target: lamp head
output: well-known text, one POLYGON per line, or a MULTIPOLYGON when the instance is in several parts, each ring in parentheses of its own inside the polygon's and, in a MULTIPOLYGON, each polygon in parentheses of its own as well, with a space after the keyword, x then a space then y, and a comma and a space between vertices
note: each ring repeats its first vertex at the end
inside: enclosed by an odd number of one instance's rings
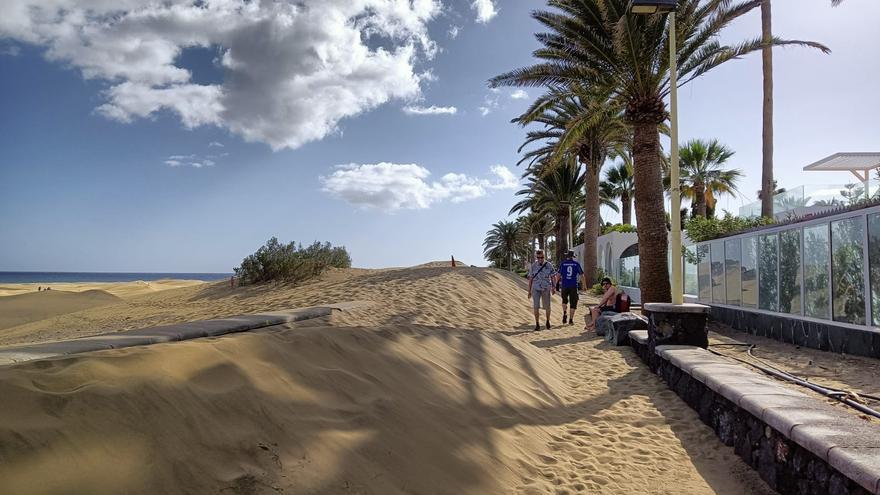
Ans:
POLYGON ((632 0, 630 6, 630 12, 634 14, 643 14, 647 15, 654 14, 660 14, 672 12, 677 9, 677 0, 632 0))

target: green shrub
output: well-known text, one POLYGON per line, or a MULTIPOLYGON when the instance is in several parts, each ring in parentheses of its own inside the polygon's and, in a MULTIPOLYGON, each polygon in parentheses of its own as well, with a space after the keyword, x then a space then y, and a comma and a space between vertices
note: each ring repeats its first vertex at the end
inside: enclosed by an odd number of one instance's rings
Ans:
POLYGON ((242 285, 273 281, 301 282, 318 276, 330 267, 347 268, 351 267, 351 258, 344 247, 334 247, 329 243, 316 242, 306 247, 298 246, 293 242, 285 245, 280 243, 277 238, 272 237, 266 244, 258 249, 255 253, 244 258, 239 268, 233 268, 242 285))
POLYGON ((685 225, 685 229, 689 237, 695 242, 700 242, 714 239, 737 232, 756 227, 772 224, 773 220, 766 217, 745 218, 734 216, 727 212, 723 218, 711 218, 695 217, 687 221, 685 225))
POLYGON ((603 226, 602 231, 602 235, 612 232, 633 233, 637 232, 636 227, 630 224, 616 224, 609 226, 603 226))
MULTIPOLYGON (((604 295, 604 290, 601 285, 601 280, 607 276, 604 273, 601 269, 597 269, 599 274, 597 280, 599 281, 591 287, 589 291, 592 295, 596 296, 600 296, 604 295)), ((617 285, 613 278, 608 277, 611 281, 612 285, 617 285)))

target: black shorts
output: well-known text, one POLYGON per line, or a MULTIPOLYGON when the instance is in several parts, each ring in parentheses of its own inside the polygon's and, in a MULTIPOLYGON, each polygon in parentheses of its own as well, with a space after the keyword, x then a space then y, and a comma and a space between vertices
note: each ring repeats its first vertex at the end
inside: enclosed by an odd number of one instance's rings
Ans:
POLYGON ((562 305, 569 304, 572 309, 576 308, 579 297, 577 287, 564 287, 561 289, 562 305))
POLYGON ((615 307, 613 306, 601 306, 598 308, 600 312, 613 312, 615 311, 615 307))

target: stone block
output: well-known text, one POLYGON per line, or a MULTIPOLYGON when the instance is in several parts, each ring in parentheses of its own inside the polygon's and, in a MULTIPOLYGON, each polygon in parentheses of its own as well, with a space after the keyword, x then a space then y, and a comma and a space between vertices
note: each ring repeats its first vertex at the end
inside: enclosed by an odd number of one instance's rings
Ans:
POLYGON ((708 344, 708 331, 706 325, 708 306, 697 304, 684 304, 678 305, 663 303, 648 303, 643 306, 643 314, 648 318, 649 345, 681 344, 706 348, 708 344))
POLYGON ((599 336, 606 336, 611 328, 610 317, 618 314, 614 312, 602 312, 597 318, 595 326, 596 334, 599 336))
POLYGON ((622 313, 618 314, 614 314, 608 317, 609 324, 606 328, 606 340, 618 346, 625 345, 628 341, 628 335, 630 331, 637 330, 647 330, 647 320, 640 316, 633 313, 622 313))
POLYGON ((647 344, 648 339, 648 335, 647 330, 631 330, 629 333, 629 337, 631 341, 635 341, 640 344, 644 345, 647 344))
POLYGON ((767 395, 774 394, 785 395, 788 389, 771 381, 759 376, 758 375, 746 382, 738 380, 734 382, 722 384, 717 392, 735 404, 739 404, 742 398, 749 395, 767 395))
POLYGON ((740 366, 732 364, 708 364, 710 365, 695 366, 692 370, 692 376, 699 380, 712 390, 718 392, 721 386, 725 384, 736 383, 755 383, 756 380, 761 380, 760 376, 740 366))
POLYGON ((843 412, 838 412, 839 417, 830 421, 819 421, 797 425, 791 431, 791 439, 825 461, 828 461, 828 455, 832 448, 875 448, 880 449, 880 428, 870 423, 857 419, 850 415, 843 412))
POLYGON ((813 404, 805 405, 796 407, 784 406, 778 406, 768 407, 764 409, 761 419, 768 425, 790 439, 792 429, 798 425, 833 421, 839 417, 838 412, 816 399, 813 404))
POLYGON ((751 414, 757 418, 762 418, 765 410, 772 407, 782 408, 787 407, 795 408, 800 407, 809 407, 817 402, 817 400, 795 390, 784 387, 772 393, 756 393, 752 394, 748 393, 741 395, 737 403, 739 407, 751 414))
MULTIPOLYGON (((831 448, 828 457, 829 465, 862 487, 870 493, 880 493, 880 448, 847 447, 831 448)), ((831 490, 831 481, 829 481, 829 493, 831 490)))

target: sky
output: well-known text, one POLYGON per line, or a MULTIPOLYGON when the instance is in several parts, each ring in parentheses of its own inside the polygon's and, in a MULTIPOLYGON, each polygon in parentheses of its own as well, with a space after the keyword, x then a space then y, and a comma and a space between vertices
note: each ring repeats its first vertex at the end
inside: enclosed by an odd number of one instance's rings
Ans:
MULTIPOLYGON (((0 271, 228 272, 273 235, 285 242, 327 241, 348 248, 356 267, 406 266, 453 256, 467 263, 483 265, 481 241, 492 224, 507 217, 519 186, 518 149, 526 131, 510 123, 538 94, 537 88, 489 90, 488 78, 531 63, 538 26, 528 14, 543 3, 532 0, 312 0, 293 2, 246 2, 238 0, 171 1, 159 4, 137 0, 4 0, 0 12, 0 271)), ((802 167, 836 151, 880 151, 880 32, 876 31, 880 1, 848 0, 835 9, 825 0, 774 1, 774 31, 780 37, 820 41, 833 49, 830 55, 800 47, 775 51, 775 170, 781 186, 848 183, 846 173, 801 173, 802 167)), ((680 89, 680 139, 717 138, 736 151, 730 165, 745 172, 740 197, 720 199, 720 207, 733 211, 753 200, 761 179, 761 61, 757 54, 728 64, 680 89)), ((726 31, 723 40, 731 42, 759 35, 760 17, 756 10, 726 31)))

